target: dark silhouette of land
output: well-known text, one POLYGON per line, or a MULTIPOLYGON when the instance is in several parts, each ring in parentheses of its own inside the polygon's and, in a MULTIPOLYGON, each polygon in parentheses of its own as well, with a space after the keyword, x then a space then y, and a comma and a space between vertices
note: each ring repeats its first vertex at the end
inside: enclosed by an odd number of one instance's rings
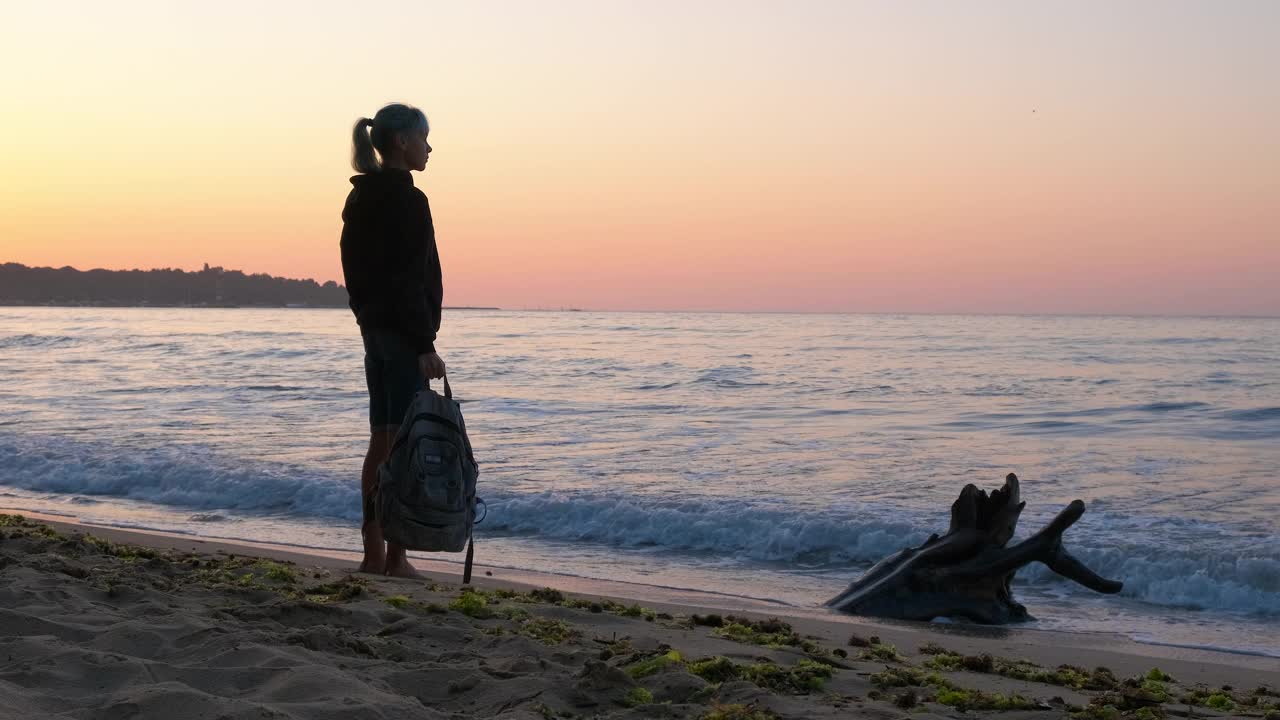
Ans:
MULTIPOLYGON (((82 271, 72 268, 29 267, 15 263, 0 264, 0 305, 77 305, 100 306, 215 307, 347 307, 348 299, 345 288, 332 280, 322 284, 310 279, 292 279, 206 266, 200 271, 189 272, 179 269, 126 270, 120 271, 97 269, 82 271)), ((494 308, 454 308, 449 309, 498 309, 494 308)))
POLYGON ((272 306, 304 305, 315 307, 346 307, 347 301, 346 289, 332 281, 320 284, 312 280, 299 280, 275 277, 265 274, 251 274, 205 265, 204 269, 196 272, 167 268, 162 269, 117 271, 98 269, 81 271, 71 267, 53 268, 7 263, 0 266, 0 303, 28 305, 50 304, 124 306, 272 306))

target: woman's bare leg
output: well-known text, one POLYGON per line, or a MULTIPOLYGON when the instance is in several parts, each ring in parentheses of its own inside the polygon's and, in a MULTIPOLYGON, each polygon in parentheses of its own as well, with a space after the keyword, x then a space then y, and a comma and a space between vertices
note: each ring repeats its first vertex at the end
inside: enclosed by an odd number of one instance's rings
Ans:
MULTIPOLYGON (((371 513, 369 500, 376 482, 378 468, 388 455, 396 434, 394 430, 388 431, 377 430, 371 433, 369 446, 363 466, 361 475, 363 518, 362 529, 364 549, 364 557, 358 571, 382 575, 387 572, 388 552, 380 528, 371 513)), ((403 550, 398 551, 403 555, 403 550)))

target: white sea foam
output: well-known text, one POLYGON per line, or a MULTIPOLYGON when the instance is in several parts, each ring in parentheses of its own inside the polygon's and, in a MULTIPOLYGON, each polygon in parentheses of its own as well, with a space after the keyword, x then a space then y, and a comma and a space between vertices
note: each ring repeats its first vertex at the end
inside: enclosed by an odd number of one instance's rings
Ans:
MULTIPOLYGON (((514 493, 482 482, 481 490, 490 508, 482 532, 681 553, 712 554, 741 561, 774 563, 810 569, 848 569, 850 573, 901 548, 920 544, 939 523, 939 517, 919 517, 884 504, 832 506, 821 510, 797 508, 775 498, 664 498, 615 492, 577 491, 514 493)), ((356 484, 301 465, 238 461, 198 448, 120 449, 113 446, 65 439, 0 434, 0 464, 7 484, 31 491, 131 499, 201 511, 192 520, 227 520, 229 513, 286 515, 305 519, 328 518, 352 524, 360 519, 356 484)), ((1101 574, 1125 581, 1123 595, 1164 606, 1280 614, 1280 540, 1242 537, 1226 546, 1218 527, 1184 520, 1180 532, 1184 537, 1201 527, 1205 537, 1213 537, 1212 547, 1152 545, 1132 541, 1144 534, 1139 524, 1098 528, 1092 536, 1073 529, 1069 544, 1072 552, 1101 574)), ((1062 580, 1042 566, 1033 565, 1019 576, 1023 584, 1053 584, 1062 580)))
POLYGON ((358 520, 360 511, 357 486, 300 466, 257 462, 237 462, 198 447, 125 448, 62 438, 0 434, 0 465, 5 485, 34 491, 131 499, 184 508, 278 513, 358 520))

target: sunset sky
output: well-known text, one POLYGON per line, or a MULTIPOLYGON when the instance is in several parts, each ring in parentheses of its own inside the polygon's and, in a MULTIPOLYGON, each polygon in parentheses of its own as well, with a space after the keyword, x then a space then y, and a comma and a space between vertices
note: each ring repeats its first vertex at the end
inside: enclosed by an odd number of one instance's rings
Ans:
POLYGON ((445 2, 169 2, 5 2, 0 15, 0 262, 116 268, 220 266, 341 282, 337 243, 348 184, 350 125, 393 99, 420 105, 431 119, 435 154, 417 181, 431 199, 445 272, 446 303, 526 308, 851 311, 1280 314, 1280 1, 1117 2, 714 2, 710 0, 445 2))

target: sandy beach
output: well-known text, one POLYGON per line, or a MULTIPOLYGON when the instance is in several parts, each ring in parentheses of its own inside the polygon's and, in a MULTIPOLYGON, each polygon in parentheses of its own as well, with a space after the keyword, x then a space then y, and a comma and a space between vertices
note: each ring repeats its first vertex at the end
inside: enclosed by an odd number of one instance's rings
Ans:
POLYGON ((473 588, 463 588, 452 563, 421 561, 428 581, 405 581, 353 574, 349 556, 303 554, 271 546, 209 542, 181 536, 110 529, 8 514, 0 516, 0 711, 4 718, 629 718, 1046 717, 1280 717, 1280 662, 1272 658, 1137 644, 1118 637, 940 625, 887 624, 829 614, 820 609, 722 602, 728 598, 693 592, 658 595, 642 586, 516 574, 479 565, 473 588))

